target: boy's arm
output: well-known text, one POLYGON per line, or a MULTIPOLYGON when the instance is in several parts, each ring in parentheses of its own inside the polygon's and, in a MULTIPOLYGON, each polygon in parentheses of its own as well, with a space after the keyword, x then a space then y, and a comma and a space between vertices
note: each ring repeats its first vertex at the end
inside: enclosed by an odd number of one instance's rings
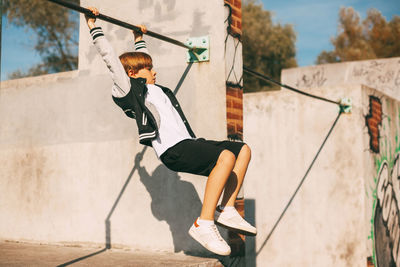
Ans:
MULTIPOLYGON (((108 41, 105 37, 103 31, 100 27, 96 27, 95 22, 95 18, 86 17, 91 36, 92 36, 94 44, 99 54, 101 55, 109 70, 113 81, 112 92, 113 97, 122 97, 128 94, 131 86, 129 77, 127 76, 125 71, 119 59, 116 55, 113 49, 108 41)), ((94 15, 98 15, 97 9, 93 8, 89 8, 93 13, 94 15)))
POLYGON ((146 46, 146 44, 144 40, 143 39, 143 33, 146 33, 147 31, 146 27, 143 25, 138 25, 138 28, 139 26, 141 30, 139 31, 135 31, 133 30, 135 44, 134 47, 136 52, 142 52, 150 55, 150 54, 146 46))

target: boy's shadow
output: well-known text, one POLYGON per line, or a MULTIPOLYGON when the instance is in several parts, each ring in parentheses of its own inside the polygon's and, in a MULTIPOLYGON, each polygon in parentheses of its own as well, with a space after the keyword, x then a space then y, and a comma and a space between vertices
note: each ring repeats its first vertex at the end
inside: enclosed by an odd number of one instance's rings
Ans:
POLYGON ((151 175, 146 171, 145 167, 140 166, 142 155, 141 153, 136 156, 135 165, 138 169, 140 180, 144 185, 152 198, 151 205, 151 209, 154 217, 161 221, 163 220, 168 223, 173 239, 175 252, 183 251, 186 254, 197 254, 196 251, 203 251, 202 247, 194 241, 188 233, 189 229, 195 220, 200 214, 202 205, 201 201, 194 186, 190 182, 182 181, 176 172, 171 171, 161 164, 155 169, 151 175))

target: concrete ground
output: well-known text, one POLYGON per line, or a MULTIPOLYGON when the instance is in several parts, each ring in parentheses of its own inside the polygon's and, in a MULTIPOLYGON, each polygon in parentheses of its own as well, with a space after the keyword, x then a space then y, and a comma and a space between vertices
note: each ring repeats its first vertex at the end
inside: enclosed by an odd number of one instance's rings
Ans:
POLYGON ((114 249, 106 250, 102 248, 73 247, 52 245, 32 244, 28 243, 6 242, 2 241, 0 244, 0 266, 93 266, 162 266, 221 267, 223 266, 218 259, 212 258, 206 258, 170 253, 147 253, 121 249, 114 249))

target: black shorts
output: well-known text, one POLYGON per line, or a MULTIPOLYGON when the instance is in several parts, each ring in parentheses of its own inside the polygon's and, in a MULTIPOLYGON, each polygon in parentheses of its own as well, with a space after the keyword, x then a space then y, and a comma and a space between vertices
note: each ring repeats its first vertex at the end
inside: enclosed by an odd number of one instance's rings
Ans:
POLYGON ((216 141, 201 139, 187 139, 182 141, 165 151, 160 157, 161 161, 171 170, 178 172, 185 172, 200 175, 208 176, 216 164, 220 154, 225 149, 230 151, 235 155, 236 159, 244 143, 240 142, 226 141, 216 141))

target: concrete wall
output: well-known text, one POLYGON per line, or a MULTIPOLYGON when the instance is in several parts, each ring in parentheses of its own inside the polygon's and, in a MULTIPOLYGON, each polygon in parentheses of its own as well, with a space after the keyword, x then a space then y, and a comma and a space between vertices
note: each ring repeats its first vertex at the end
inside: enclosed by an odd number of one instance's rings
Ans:
POLYGON ((366 108, 366 127, 368 130, 368 137, 369 153, 364 153, 365 161, 368 164, 366 169, 368 172, 366 176, 366 203, 368 234, 368 252, 372 257, 377 266, 400 266, 400 234, 399 213, 400 188, 399 184, 400 174, 400 162, 399 157, 400 153, 400 106, 399 102, 378 93, 371 91, 364 95, 364 104, 366 108))
MULTIPOLYGON (((266 240, 272 229, 307 170, 338 114, 338 106, 299 96, 284 90, 275 92, 246 94, 244 98, 244 126, 245 140, 252 148, 252 161, 245 184, 245 195, 247 200, 253 199, 255 207, 255 223, 259 231, 254 243, 258 266, 299 266, 365 266, 366 258, 366 230, 364 204, 365 198, 363 169, 363 123, 361 103, 362 86, 350 86, 348 87, 328 87, 313 91, 332 98, 338 97, 342 93, 353 98, 354 103, 352 115, 342 115, 315 164, 307 176, 305 182, 270 238, 266 240)), ((248 256, 252 258, 252 251, 248 251, 248 256)))
POLYGON ((400 58, 388 58, 390 59, 369 60, 330 64, 297 68, 283 70, 282 77, 282 82, 288 85, 303 89, 342 84, 363 84, 375 89, 395 99, 400 99, 400 58))
MULTIPOLYGON (((365 266, 369 256, 383 267, 393 261, 398 265, 399 234, 397 201, 400 197, 397 189, 399 138, 399 58, 391 59, 354 62, 284 70, 282 82, 334 100, 350 96, 353 101, 352 115, 342 115, 305 182, 284 216, 273 232, 271 230, 309 166, 338 113, 338 107, 305 97, 285 90, 244 95, 244 139, 253 148, 253 158, 244 186, 246 217, 258 227, 259 235, 246 238, 247 266, 365 266)), ((151 150, 139 145, 135 123, 124 115, 111 99, 111 80, 104 65, 91 43, 86 25, 81 24, 80 35, 80 55, 79 70, 73 72, 2 82, 0 92, 0 239, 53 243, 111 245, 145 250, 182 251, 190 252, 205 251, 185 233, 200 210, 206 180, 201 177, 172 172, 163 167, 151 150)), ((225 62, 226 12, 223 1, 117 1, 81 1, 83 6, 96 4, 104 14, 135 23, 146 23, 149 29, 184 41, 188 36, 209 35, 211 40, 210 63, 193 64, 177 95, 197 135, 217 139, 226 139, 226 66, 225 62)), ((185 50, 149 37, 147 41, 154 60, 159 82, 174 89, 187 67, 185 50)), ((112 45, 120 53, 132 48, 130 31, 99 21, 112 45)))
MULTIPOLYGON (((244 95, 244 132, 245 140, 252 148, 252 162, 245 182, 246 218, 255 220, 259 233, 255 238, 247 238, 247 254, 249 266, 357 266, 366 266, 368 262, 376 262, 377 266, 391 266, 391 262, 400 265, 397 260, 399 244, 398 202, 399 196, 397 188, 399 139, 400 122, 399 118, 400 110, 398 99, 393 99, 389 94, 396 95, 398 90, 389 88, 373 88, 340 79, 343 64, 339 64, 284 70, 282 79, 284 83, 291 85, 302 85, 293 83, 299 77, 306 77, 311 69, 325 69, 326 80, 323 85, 311 84, 305 91, 334 100, 349 96, 353 102, 352 113, 341 116, 320 154, 286 213, 273 232, 271 231, 306 172, 338 114, 338 106, 299 95, 285 89, 279 91, 247 94, 244 95), (333 75, 333 68, 337 70, 338 75, 333 75), (332 73, 327 76, 327 69, 332 73), (379 149, 374 148, 378 142, 379 149)), ((358 69, 368 63, 362 62, 345 63, 358 69)), ((398 61, 394 59, 388 60, 376 61, 378 65, 398 61)))
MULTIPOLYGON (((50 243, 94 243, 102 245, 125 246, 146 250, 181 251, 205 251, 188 236, 187 231, 200 212, 206 178, 171 172, 161 165, 152 150, 139 145, 135 122, 124 115, 111 99, 111 79, 103 63, 91 43, 87 27, 82 22, 80 32, 79 70, 73 72, 2 82, 0 93, 0 210, 0 239, 23 240, 50 243)), ((224 49, 225 9, 223 1, 126 1, 80 1, 83 6, 96 5, 102 13, 134 23, 145 23, 149 29, 183 41, 188 37, 209 35, 211 41, 210 62, 193 65, 177 94, 183 108, 196 134, 205 138, 226 139, 226 102, 224 49)), ((174 89, 187 67, 185 49, 147 37, 147 43, 153 57, 159 83, 174 89)), ((133 49, 132 36, 130 31, 99 21, 112 45, 118 53, 133 49)))

